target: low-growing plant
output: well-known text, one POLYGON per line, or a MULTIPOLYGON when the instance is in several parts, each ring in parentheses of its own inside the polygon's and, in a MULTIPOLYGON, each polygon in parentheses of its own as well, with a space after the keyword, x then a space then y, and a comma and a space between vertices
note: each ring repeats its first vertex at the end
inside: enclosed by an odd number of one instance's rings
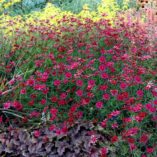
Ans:
MULTIPOLYGON (((156 127, 155 117, 156 107, 156 84, 155 80, 156 74, 154 60, 156 56, 156 51, 155 46, 151 45, 148 38, 147 33, 143 28, 139 29, 140 23, 127 23, 121 19, 117 23, 116 27, 111 26, 109 22, 103 19, 97 22, 87 18, 81 20, 72 16, 65 16, 57 21, 57 25, 52 26, 49 21, 46 21, 47 25, 43 25, 45 21, 40 20, 35 22, 42 24, 40 27, 29 25, 28 34, 24 31, 17 29, 13 38, 8 40, 12 45, 3 40, 3 48, 1 49, 5 54, 2 59, 2 79, 4 83, 1 88, 1 122, 6 124, 10 123, 16 125, 36 125, 44 122, 49 125, 65 122, 70 126, 79 118, 101 122, 102 127, 112 134, 111 140, 114 144, 118 143, 123 146, 125 142, 128 143, 126 150, 130 149, 130 155, 139 151, 143 154, 150 148, 154 151, 150 152, 155 155, 156 151, 155 141, 156 137, 155 129, 156 127), (146 146, 146 149, 142 150, 142 142, 138 143, 142 135, 148 135, 151 145, 146 146)), ((118 152, 127 155, 129 151, 123 152, 118 152)))
MULTIPOLYGON (((145 25, 139 20, 133 20, 131 15, 127 17, 118 16, 115 11, 111 12, 112 23, 109 17, 103 11, 103 4, 99 14, 91 13, 88 7, 84 7, 83 11, 77 15, 70 12, 64 12, 49 4, 43 11, 43 13, 36 12, 31 15, 10 18, 10 16, 6 16, 6 19, 1 19, 2 24, 0 26, 2 28, 0 42, 0 79, 2 83, 0 85, 0 121, 5 127, 14 126, 37 127, 43 125, 49 127, 54 130, 59 134, 63 131, 67 131, 67 126, 73 126, 78 119, 81 119, 99 124, 95 129, 108 135, 111 147, 103 141, 99 143, 101 148, 100 152, 102 156, 106 156, 113 147, 116 156, 142 156, 146 155, 153 157, 157 155, 156 142, 157 136, 156 131, 157 89, 156 52, 157 54, 156 35, 152 39, 147 30, 150 25, 145 25), (65 127, 61 130, 56 126, 60 123, 65 127)), ((40 132, 36 131, 35 134, 40 139, 40 132)), ((118 5, 113 2, 114 6, 118 10, 118 5)), ((96 141, 95 136, 92 141, 96 141)))
MULTIPOLYGON (((92 129, 94 125, 91 123, 87 123, 80 121, 82 122, 77 122, 73 127, 67 128, 63 126, 59 129, 54 130, 56 129, 52 125, 49 129, 47 128, 42 128, 34 130, 35 131, 14 128, 10 128, 9 132, 1 134, 0 135, 0 155, 3 156, 10 156, 31 157, 73 157, 82 157, 98 157, 100 154, 100 148, 95 144, 99 140, 103 141, 107 141, 107 138, 103 137, 100 133, 96 132, 92 132, 91 128, 92 129), (51 129, 54 128, 53 130, 51 129)), ((110 152, 111 155, 114 152, 110 152)))

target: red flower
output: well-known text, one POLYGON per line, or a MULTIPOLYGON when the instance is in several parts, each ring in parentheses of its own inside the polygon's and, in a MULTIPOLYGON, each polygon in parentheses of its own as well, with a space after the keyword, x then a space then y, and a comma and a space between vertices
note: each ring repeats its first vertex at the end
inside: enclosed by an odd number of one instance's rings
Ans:
POLYGON ((120 85, 121 90, 125 90, 126 89, 128 85, 124 82, 123 81, 120 85))
POLYGON ((128 137, 127 140, 129 144, 131 144, 135 143, 135 139, 130 137, 128 137))
POLYGON ((143 81, 142 80, 140 76, 135 76, 134 79, 135 82, 139 84, 143 81))
POLYGON ((104 91, 107 90, 108 86, 106 85, 100 85, 100 90, 104 91))
POLYGON ((5 109, 9 109, 11 106, 11 102, 7 102, 3 104, 3 108, 5 109))
POLYGON ((61 130, 62 135, 63 134, 66 134, 68 131, 68 129, 65 125, 61 130))
POLYGON ((52 96, 51 99, 51 100, 53 103, 57 102, 58 98, 56 96, 52 96))
POLYGON ((78 111, 76 114, 77 119, 79 119, 83 117, 83 112, 82 111, 78 111))
POLYGON ((95 80, 89 80, 88 83, 88 87, 91 88, 95 86, 95 80))
POLYGON ((39 102, 43 105, 47 104, 46 103, 46 99, 43 99, 39 102))
POLYGON ((157 87, 152 90, 152 95, 155 97, 157 97, 157 87))
POLYGON ((115 90, 110 90, 112 96, 116 96, 118 94, 118 90, 114 89, 115 90))
POLYGON ((26 85, 29 86, 33 86, 35 83, 35 81, 33 77, 32 77, 26 81, 26 85))
POLYGON ((146 104, 146 108, 149 112, 154 113, 156 112, 156 108, 151 105, 153 104, 146 104))
POLYGON ((118 141, 118 137, 116 135, 111 138, 111 142, 114 143, 118 141))
POLYGON ((26 88, 22 89, 21 88, 20 94, 26 94, 26 88))
POLYGON ((59 86, 61 82, 60 80, 54 80, 54 83, 52 83, 56 86, 59 86))
POLYGON ((150 154, 154 152, 154 148, 150 147, 147 147, 146 150, 146 152, 150 154))
POLYGON ((42 137, 44 138, 42 139, 44 143, 50 142, 49 141, 49 139, 46 135, 42 137))
POLYGON ((114 62, 107 62, 107 66, 109 67, 113 67, 114 66, 114 62))
POLYGON ((142 143, 146 144, 148 140, 148 135, 143 133, 141 137, 140 138, 140 143, 142 143))
POLYGON ((141 122, 146 116, 147 114, 144 112, 139 112, 141 113, 137 113, 139 114, 134 117, 137 122, 141 122))
POLYGON ((45 71, 42 75, 41 73, 40 79, 42 82, 46 82, 49 76, 50 75, 46 72, 45 71))
POLYGON ((131 107, 131 111, 135 112, 139 112, 142 108, 142 104, 136 104, 136 105, 131 107))
POLYGON ((27 123, 28 122, 28 118, 27 117, 23 117, 22 120, 23 123, 27 123))
POLYGON ((53 123, 49 128, 49 131, 53 131, 56 127, 53 123))
POLYGON ((95 135, 91 135, 90 143, 95 144, 98 140, 98 139, 95 135))
POLYGON ((40 116, 40 112, 34 111, 33 110, 30 114, 30 118, 34 118, 32 117, 38 118, 40 116))
POLYGON ((120 113, 120 111, 116 110, 112 112, 111 112, 108 117, 109 118, 115 117, 119 115, 120 113))
POLYGON ((50 34, 48 34, 48 38, 50 39, 54 39, 54 34, 52 33, 50 34))
POLYGON ((41 133, 40 132, 39 130, 35 130, 34 133, 34 135, 37 139, 39 137, 41 133))
POLYGON ((83 91, 81 90, 77 90, 76 92, 77 96, 81 97, 83 95, 83 91))
POLYGON ((72 77, 72 74, 69 72, 68 71, 65 75, 66 78, 68 79, 72 77))
POLYGON ((144 95, 143 90, 139 90, 136 92, 137 96, 142 97, 143 97, 143 93, 144 95))
POLYGON ((129 99, 125 102, 128 104, 134 104, 135 100, 135 98, 133 97, 129 97, 131 98, 127 98, 129 99))
POLYGON ((23 107, 21 103, 17 101, 14 101, 12 105, 13 107, 19 111, 22 110, 23 107))
POLYGON ((145 112, 141 112, 137 115, 141 118, 145 118, 147 115, 147 113, 145 112))
POLYGON ((110 99, 110 95, 108 94, 104 94, 103 97, 104 100, 109 100, 110 99))
POLYGON ((34 87, 35 90, 43 91, 46 87, 46 85, 44 84, 35 84, 34 87))
POLYGON ((50 109, 51 116, 52 115, 57 115, 58 110, 55 108, 54 108, 50 109))
POLYGON ((105 63, 106 62, 106 58, 103 56, 102 55, 99 59, 100 64, 101 63, 105 63))
POLYGON ((62 94, 61 92, 60 98, 62 99, 66 99, 67 95, 64 91, 62 94))
POLYGON ((77 86, 82 87, 83 85, 83 81, 81 80, 77 80, 76 83, 77 86))
POLYGON ((126 92, 124 92, 122 93, 117 96, 117 100, 122 101, 128 98, 128 93, 126 92))
POLYGON ((43 113, 46 113, 49 107, 47 105, 45 108, 44 106, 43 113))
POLYGON ((32 94, 29 96, 33 99, 34 99, 38 96, 36 94, 32 94))
POLYGON ((153 101, 154 105, 157 105, 157 100, 155 100, 153 101))
POLYGON ((134 143, 130 143, 132 144, 129 144, 130 150, 132 151, 136 149, 137 148, 135 144, 134 143))
POLYGON ((0 123, 4 122, 3 121, 3 117, 1 115, 0 117, 0 123))
POLYGON ((87 97, 92 98, 94 97, 94 94, 91 92, 87 92, 87 97))
POLYGON ((104 64, 101 64, 99 67, 100 72, 101 71, 104 71, 106 67, 104 64))
POLYGON ((101 147, 101 151, 100 149, 102 157, 105 157, 106 156, 108 152, 108 148, 104 147, 102 149, 101 147))
POLYGON ((11 80, 7 83, 10 85, 12 85, 17 81, 14 79, 11 80))
POLYGON ((59 100, 58 103, 59 107, 61 105, 66 105, 66 101, 64 100, 59 100))
POLYGON ((107 73, 102 73, 101 76, 103 79, 108 79, 109 77, 107 73))
POLYGON ((129 55, 127 54, 123 54, 125 55, 121 56, 121 59, 124 60, 128 60, 129 59, 129 55))
POLYGON ((50 120, 52 121, 56 118, 58 111, 56 108, 51 108, 53 109, 50 109, 51 116, 50 120))
POLYGON ((44 61, 42 60, 36 60, 35 63, 36 68, 37 67, 41 67, 44 61))
POLYGON ((100 101, 96 103, 96 107, 99 109, 101 109, 103 107, 103 103, 100 101))
POLYGON ((53 61, 55 59, 54 54, 55 53, 51 52, 48 57, 53 61))
POLYGON ((29 106, 33 106, 34 104, 34 100, 30 100, 28 103, 29 106))
POLYGON ((49 88, 47 87, 48 88, 44 88, 42 91, 42 92, 45 96, 49 91, 49 88))
POLYGON ((111 81, 110 79, 110 82, 112 85, 116 85, 117 83, 117 81, 112 79, 111 81))
POLYGON ((133 121, 132 120, 129 116, 128 118, 123 118, 123 122, 125 123, 129 123, 133 121))
POLYGON ((89 98, 85 98, 83 99, 82 100, 82 104, 83 106, 89 104, 90 100, 89 98))
POLYGON ((107 119, 105 119, 101 122, 101 125, 104 129, 107 125, 107 119))
POLYGON ((112 128, 115 129, 113 128, 118 128, 118 126, 117 122, 116 122, 112 124, 112 128))
POLYGON ((140 129, 136 127, 132 127, 134 128, 131 128, 128 130, 124 132, 123 136, 128 137, 128 136, 132 136, 136 135, 139 130, 140 129))

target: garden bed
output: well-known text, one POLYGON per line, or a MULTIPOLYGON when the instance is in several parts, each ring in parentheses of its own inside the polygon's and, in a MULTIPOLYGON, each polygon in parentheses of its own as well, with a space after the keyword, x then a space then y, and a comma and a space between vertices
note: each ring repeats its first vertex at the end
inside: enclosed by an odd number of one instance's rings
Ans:
POLYGON ((96 14, 89 11, 86 6, 81 14, 76 14, 65 12, 49 6, 41 13, 35 13, 29 17, 17 17, 8 20, 2 19, 4 23, 0 25, 2 29, 0 41, 0 82, 0 121, 1 125, 0 142, 0 150, 1 156, 21 156, 27 157, 44 156, 57 157, 61 156, 68 157, 104 157, 109 156, 114 157, 147 157, 153 157, 157 156, 157 135, 156 131, 157 127, 157 81, 157 43, 156 32, 154 23, 144 23, 142 20, 143 17, 135 19, 128 10, 123 12, 125 16, 116 14, 111 14, 112 18, 106 15, 106 13, 96 14), (46 17, 46 13, 55 11, 55 15, 46 17))

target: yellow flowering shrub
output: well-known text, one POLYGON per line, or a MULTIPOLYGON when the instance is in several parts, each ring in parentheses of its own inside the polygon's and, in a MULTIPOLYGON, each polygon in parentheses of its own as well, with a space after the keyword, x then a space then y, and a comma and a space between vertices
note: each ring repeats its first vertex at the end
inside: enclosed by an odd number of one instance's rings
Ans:
MULTIPOLYGON (((120 6, 117 4, 116 0, 102 0, 102 1, 98 6, 97 10, 95 11, 90 11, 90 10, 87 4, 85 5, 84 5, 83 9, 80 13, 76 14, 73 13, 69 11, 63 11, 59 8, 55 7, 53 4, 49 3, 48 2, 46 6, 42 11, 38 12, 36 11, 32 12, 29 14, 21 16, 16 16, 12 17, 8 15, 2 14, 0 17, 0 27, 4 34, 11 35, 15 33, 13 32, 17 29, 21 29, 25 31, 27 31, 28 27, 29 24, 37 26, 40 25, 40 21, 47 20, 49 20, 52 25, 56 25, 58 20, 62 19, 65 15, 71 17, 78 17, 81 21, 81 19, 84 20, 85 18, 89 18, 93 20, 93 21, 97 21, 100 19, 104 18, 104 13, 105 15, 106 13, 105 18, 111 21, 111 25, 115 23, 113 22, 116 17, 121 10, 120 6)), ((10 6, 17 2, 19 2, 22 0, 12 0, 7 3, 3 0, 1 0, 1 5, 3 2, 3 8, 5 5, 5 8, 10 6)), ((124 3, 124 9, 128 8, 128 4, 129 0, 125 0, 124 3)), ((47 25, 47 23, 43 21, 43 25, 47 25)))
POLYGON ((98 14, 102 15, 100 14, 105 13, 107 14, 107 18, 109 19, 113 19, 116 15, 117 11, 121 10, 120 9, 118 5, 115 0, 102 0, 102 2, 98 7, 98 14))
POLYGON ((16 3, 21 2, 21 0, 10 0, 8 1, 4 0, 0 0, 0 4, 1 2, 0 7, 0 11, 4 11, 3 10, 8 8, 16 3))

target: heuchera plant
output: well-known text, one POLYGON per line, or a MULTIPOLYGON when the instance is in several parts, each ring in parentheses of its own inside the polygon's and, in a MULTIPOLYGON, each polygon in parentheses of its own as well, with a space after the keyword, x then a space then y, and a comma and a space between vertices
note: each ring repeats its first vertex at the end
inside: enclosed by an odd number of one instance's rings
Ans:
POLYGON ((92 129, 94 125, 92 123, 78 122, 72 127, 68 128, 57 128, 57 134, 54 130, 50 130, 53 128, 46 128, 46 127, 39 130, 35 130, 34 132, 22 129, 20 129, 10 128, 8 133, 4 133, 0 135, 0 141, 1 139, 0 148, 0 155, 14 156, 29 157, 34 157, 45 156, 52 157, 50 156, 57 157, 75 157, 80 156, 89 157, 98 157, 101 153, 101 149, 98 149, 96 146, 97 141, 100 140, 102 141, 103 139, 107 140, 102 135, 102 134, 96 132, 92 133, 91 129, 92 129))

